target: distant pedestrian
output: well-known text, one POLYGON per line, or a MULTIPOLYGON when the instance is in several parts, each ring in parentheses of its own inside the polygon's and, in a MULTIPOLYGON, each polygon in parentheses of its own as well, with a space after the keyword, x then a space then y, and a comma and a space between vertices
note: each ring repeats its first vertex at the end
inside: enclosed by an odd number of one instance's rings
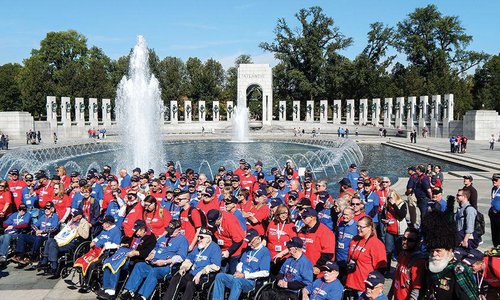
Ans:
POLYGON ((355 133, 356 138, 359 134, 358 126, 357 128, 356 126, 355 133))
POLYGON ((387 129, 384 128, 382 132, 383 134, 384 139, 387 135, 387 129))
POLYGON ((414 137, 413 132, 410 132, 410 143, 413 143, 414 137))
POLYGON ((383 132, 382 134, 383 131, 383 128, 379 128, 379 137, 382 137, 383 132))
POLYGON ((38 144, 40 144, 42 139, 41 136, 41 132, 39 131, 38 130, 37 135, 38 144))
POLYGON ((489 141, 490 145, 489 149, 492 150, 494 150, 495 139, 494 134, 492 134, 490 139, 489 141))
POLYGON ((345 133, 345 137, 348 138, 349 133, 349 129, 347 128, 346 127, 345 133))
POLYGON ((54 144, 58 144, 57 143, 58 138, 56 132, 54 132, 53 135, 54 144))
POLYGON ((414 135, 413 143, 417 143, 417 135, 418 135, 416 130, 413 130, 413 137, 414 135))
POLYGON ((201 130, 202 135, 203 137, 205 133, 205 129, 202 125, 202 132, 201 130))

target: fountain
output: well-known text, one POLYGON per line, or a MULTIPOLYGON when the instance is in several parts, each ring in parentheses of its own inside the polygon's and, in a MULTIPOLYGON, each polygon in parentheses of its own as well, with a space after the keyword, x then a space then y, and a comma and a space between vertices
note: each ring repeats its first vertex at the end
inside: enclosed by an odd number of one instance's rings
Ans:
POLYGON ((117 152, 116 161, 119 166, 131 169, 138 167, 145 169, 152 168, 158 170, 163 166, 164 152, 160 127, 161 121, 162 102, 159 82, 151 72, 149 66, 149 53, 146 42, 143 36, 138 36, 136 44, 130 57, 128 75, 124 76, 120 82, 117 89, 116 104, 115 109, 117 122, 122 142, 123 150, 117 152))
POLYGON ((244 103, 239 104, 234 112, 234 116, 232 121, 233 131, 233 137, 232 141, 239 142, 249 142, 249 127, 248 122, 249 114, 249 110, 244 103))

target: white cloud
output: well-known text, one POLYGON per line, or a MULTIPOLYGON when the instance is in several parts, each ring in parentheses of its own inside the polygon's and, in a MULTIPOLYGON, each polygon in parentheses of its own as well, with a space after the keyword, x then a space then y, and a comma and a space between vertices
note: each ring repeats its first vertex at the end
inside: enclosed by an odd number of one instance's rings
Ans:
POLYGON ((240 51, 230 55, 217 57, 218 56, 212 57, 216 60, 220 62, 225 70, 229 68, 234 66, 234 62, 239 56, 243 54, 247 54, 251 56, 252 60, 255 64, 268 64, 272 67, 273 67, 279 62, 273 57, 275 56, 271 53, 265 52, 267 53, 254 54, 250 54, 246 52, 240 51))

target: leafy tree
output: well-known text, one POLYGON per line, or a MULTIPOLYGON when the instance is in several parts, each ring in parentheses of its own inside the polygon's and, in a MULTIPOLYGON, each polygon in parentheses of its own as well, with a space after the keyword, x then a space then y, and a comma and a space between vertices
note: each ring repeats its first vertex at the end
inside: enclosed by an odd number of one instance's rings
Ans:
POLYGON ((493 56, 480 68, 476 69, 473 79, 473 85, 472 92, 474 100, 474 109, 492 109, 500 112, 500 55, 498 54, 493 56))
POLYGON ((233 66, 227 69, 226 75, 226 80, 225 84, 224 89, 221 96, 223 100, 233 100, 233 101, 237 99, 237 76, 238 68, 240 64, 252 64, 253 62, 250 55, 244 54, 238 56, 235 61, 233 66))
POLYGON ((334 26, 334 20, 324 14, 321 8, 316 6, 308 9, 301 9, 295 16, 301 27, 294 30, 291 29, 285 19, 278 19, 278 23, 275 29, 276 37, 274 43, 269 43, 265 42, 260 44, 261 49, 275 53, 275 57, 283 63, 284 70, 288 80, 292 81, 298 95, 298 99, 312 99, 324 96, 325 92, 324 87, 324 72, 327 59, 333 55, 338 51, 346 48, 352 44, 352 39, 346 37, 340 32, 339 28, 334 26))
POLYGON ((188 94, 187 87, 187 71, 186 67, 184 63, 180 58, 174 57, 165 57, 159 64, 159 78, 161 86, 162 92, 162 98, 165 104, 171 100, 179 100, 182 96, 186 96, 188 94))
POLYGON ((17 111, 22 110, 21 94, 20 87, 17 78, 23 67, 19 64, 12 64, 11 63, 0 66, 0 111, 17 111))

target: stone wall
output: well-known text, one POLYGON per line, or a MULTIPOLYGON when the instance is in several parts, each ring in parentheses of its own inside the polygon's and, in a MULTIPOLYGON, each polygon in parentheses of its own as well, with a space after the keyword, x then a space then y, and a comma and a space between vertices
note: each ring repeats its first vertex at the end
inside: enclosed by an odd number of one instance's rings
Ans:
POLYGON ((33 128, 33 118, 30 113, 26 112, 21 112, 9 111, 7 112, 0 112, 0 132, 9 135, 9 138, 23 139, 26 137, 25 133, 33 128))

